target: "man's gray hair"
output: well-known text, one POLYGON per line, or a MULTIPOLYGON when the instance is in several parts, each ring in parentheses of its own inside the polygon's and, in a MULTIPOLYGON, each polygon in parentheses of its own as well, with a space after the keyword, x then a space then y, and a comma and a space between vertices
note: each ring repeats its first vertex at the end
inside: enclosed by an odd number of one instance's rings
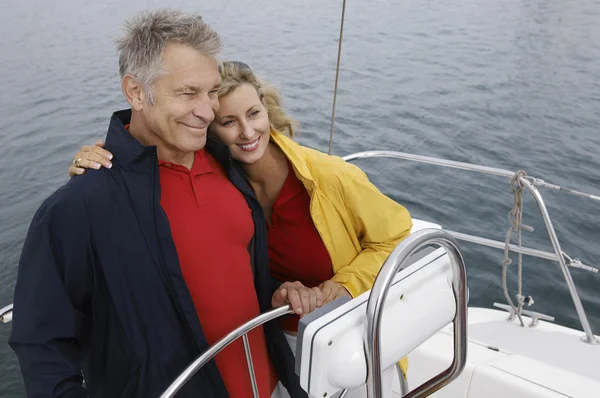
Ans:
POLYGON ((208 56, 216 56, 221 48, 221 41, 218 35, 210 26, 205 23, 199 14, 182 12, 168 9, 161 9, 154 11, 140 13, 125 23, 125 35, 116 42, 116 46, 119 57, 119 65, 121 78, 127 75, 131 75, 141 84, 147 95, 149 103, 153 105, 153 85, 156 79, 165 73, 162 68, 162 57, 167 44, 176 43, 188 46, 208 56))

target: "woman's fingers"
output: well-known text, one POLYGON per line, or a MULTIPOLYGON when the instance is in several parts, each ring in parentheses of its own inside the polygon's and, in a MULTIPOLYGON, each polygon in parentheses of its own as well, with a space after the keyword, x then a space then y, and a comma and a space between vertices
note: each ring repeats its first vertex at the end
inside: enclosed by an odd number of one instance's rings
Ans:
POLYGON ((71 165, 68 170, 68 173, 69 177, 72 177, 76 175, 81 175, 85 173, 85 169, 81 168, 77 168, 73 165, 71 165))
POLYGON ((68 173, 70 177, 77 175, 81 175, 85 173, 85 169, 94 169, 98 170, 102 167, 111 168, 113 163, 109 160, 114 156, 110 152, 102 148, 104 145, 104 141, 98 140, 95 145, 90 146, 84 145, 79 152, 76 153, 72 163, 68 170, 68 173))
POLYGON ((113 154, 102 147, 105 145, 103 141, 99 140, 95 142, 95 145, 90 146, 86 145, 82 146, 81 150, 76 154, 80 155, 82 153, 88 153, 86 152, 95 153, 107 160, 112 160, 113 156, 113 154))
POLYGON ((109 152, 97 147, 91 147, 95 150, 87 151, 80 151, 75 155, 73 164, 75 167, 79 166, 79 168, 87 168, 100 169, 102 166, 108 168, 112 168, 112 163, 106 156, 106 154, 97 152, 99 150, 106 152, 109 152))
POLYGON ((321 306, 323 302, 323 295, 321 291, 322 290, 317 287, 313 287, 312 289, 315 293, 316 297, 316 308, 321 307, 321 306))
POLYGON ((321 289, 323 297, 323 305, 327 304, 333 301, 338 298, 345 296, 352 297, 349 293, 340 283, 329 280, 322 283, 319 287, 321 289))

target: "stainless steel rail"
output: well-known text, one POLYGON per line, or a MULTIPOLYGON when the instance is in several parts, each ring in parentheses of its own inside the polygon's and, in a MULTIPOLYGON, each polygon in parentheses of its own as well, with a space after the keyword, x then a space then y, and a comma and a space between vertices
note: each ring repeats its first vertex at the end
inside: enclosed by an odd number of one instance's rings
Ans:
MULTIPOLYGON (((546 183, 540 179, 525 177, 519 177, 520 182, 534 197, 545 224, 546 229, 554 250, 554 254, 512 245, 510 249, 516 252, 557 261, 562 272, 584 332, 583 341, 590 344, 600 344, 593 334, 585 311, 572 278, 549 214, 544 201, 536 186, 546 186, 553 189, 554 185, 546 183)), ((392 151, 366 151, 348 155, 342 158, 347 161, 369 158, 395 158, 463 170, 476 172, 513 179, 516 174, 512 171, 431 157, 392 151)), ((491 247, 499 248, 496 241, 460 233, 454 233, 457 239, 465 238, 471 242, 491 247)), ((598 269, 578 263, 571 263, 570 265, 598 273, 598 269)), ((597 196, 580 193, 596 201, 597 196)))
POLYGON ((449 368, 403 396, 408 398, 419 397, 426 397, 445 386, 457 377, 464 369, 467 358, 467 305, 466 268, 456 240, 447 232, 437 229, 425 229, 414 233, 407 237, 390 255, 382 267, 372 288, 367 306, 367 327, 364 343, 367 361, 367 393, 369 398, 382 398, 381 339, 381 328, 383 309, 389 289, 397 273, 405 267, 407 259, 418 250, 426 246, 435 245, 445 248, 450 258, 453 275, 453 288, 456 305, 456 314, 454 320, 454 359, 449 368))
MULTIPOLYGON (((490 239, 458 232, 445 229, 448 232, 458 240, 498 249, 504 250, 505 242, 490 239)), ((516 245, 510 243, 509 250, 513 252, 548 260, 558 262, 561 260, 554 253, 516 245)), ((577 268, 594 273, 600 273, 599 269, 581 263, 580 261, 573 260, 567 264, 570 267, 577 268)))
POLYGON ((571 275, 566 264, 559 241, 543 198, 535 186, 531 182, 524 178, 520 178, 521 182, 529 191, 537 202, 540 211, 553 247, 558 258, 560 267, 566 282, 580 321, 586 336, 581 339, 585 342, 591 344, 599 344, 593 333, 582 303, 571 275))
POLYGON ((4 323, 8 323, 12 321, 12 316, 13 304, 10 304, 0 309, 0 322, 4 323))
MULTIPOLYGON (((267 322, 284 315, 293 313, 289 306, 283 306, 264 313, 249 321, 231 332, 226 336, 212 346, 186 368, 161 396, 160 398, 172 398, 193 375, 216 355, 226 347, 240 337, 244 338, 244 343, 248 332, 257 327, 267 322)), ((256 381, 249 348, 245 345, 247 363, 251 379, 254 398, 258 397, 258 392, 256 386, 256 381)))

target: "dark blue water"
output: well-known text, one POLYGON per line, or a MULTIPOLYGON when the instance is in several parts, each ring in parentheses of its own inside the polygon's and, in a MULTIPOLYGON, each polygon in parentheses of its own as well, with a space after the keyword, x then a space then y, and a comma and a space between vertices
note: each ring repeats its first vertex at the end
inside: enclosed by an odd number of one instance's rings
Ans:
MULTIPOLYGON (((600 0, 405 0, 401 2, 375 0, 348 3, 333 150, 338 155, 369 149, 397 150, 515 170, 525 169, 531 174, 564 186, 600 195, 600 5, 600 0)), ((77 147, 103 137, 111 112, 124 106, 113 47, 124 20, 143 8, 167 5, 200 12, 224 36, 226 57, 246 61, 261 75, 281 87, 288 110, 303 123, 299 142, 327 151, 341 2, 316 0, 196 1, 99 0, 91 2, 37 0, 0 2, 0 145, 4 155, 0 159, 0 306, 11 302, 19 253, 30 220, 42 200, 64 182, 69 161, 77 147)), ((513 202, 507 180, 392 160, 372 160, 359 163, 382 190, 409 208, 413 216, 437 222, 450 229, 502 240, 508 225, 506 216, 513 202)), ((597 267, 600 256, 600 203, 543 190, 565 252, 597 267)), ((525 293, 535 296, 535 310, 555 316, 558 323, 580 328, 559 270, 554 263, 525 259, 525 293)), ((495 301, 504 301, 500 283, 502 252, 465 245, 472 304, 489 307, 495 301)), ((0 326, 0 397, 24 397, 16 358, 6 344, 10 327, 0 326)), ((578 270, 571 271, 596 334, 600 333, 600 277, 578 270)), ((551 250, 534 203, 527 198, 525 222, 535 225, 537 231, 525 234, 526 245, 551 250)))

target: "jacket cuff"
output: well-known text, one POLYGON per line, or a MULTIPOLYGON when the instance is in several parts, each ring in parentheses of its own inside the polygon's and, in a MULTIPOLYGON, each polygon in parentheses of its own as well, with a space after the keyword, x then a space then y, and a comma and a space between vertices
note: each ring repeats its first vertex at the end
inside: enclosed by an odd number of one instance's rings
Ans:
POLYGON ((356 282, 354 277, 351 275, 347 275, 339 273, 334 274, 330 281, 333 281, 339 283, 348 291, 350 295, 354 298, 361 294, 361 290, 356 282))

